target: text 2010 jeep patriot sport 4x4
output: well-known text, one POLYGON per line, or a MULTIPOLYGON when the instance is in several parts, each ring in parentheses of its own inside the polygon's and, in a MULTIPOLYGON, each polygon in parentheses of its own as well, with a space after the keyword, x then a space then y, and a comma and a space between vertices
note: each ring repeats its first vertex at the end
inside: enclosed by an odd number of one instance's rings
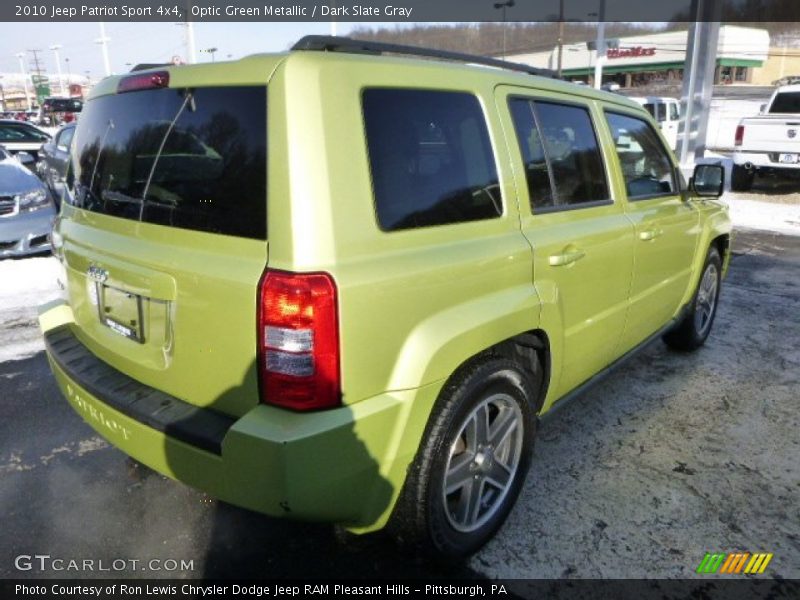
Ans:
POLYGON ((709 334, 729 253, 730 218, 715 198, 722 192, 722 167, 700 165, 687 187, 651 115, 631 101, 543 76, 501 68, 400 56, 402 48, 312 36, 283 54, 253 56, 234 62, 151 69, 105 79, 93 89, 76 131, 63 206, 52 240, 64 268, 66 299, 43 308, 40 319, 54 376, 73 409, 110 442, 143 464, 236 505, 277 516, 338 523, 358 533, 388 527, 400 538, 451 557, 477 550, 502 526, 529 469, 537 417, 649 339, 661 334, 670 346, 687 350, 700 346, 709 334))

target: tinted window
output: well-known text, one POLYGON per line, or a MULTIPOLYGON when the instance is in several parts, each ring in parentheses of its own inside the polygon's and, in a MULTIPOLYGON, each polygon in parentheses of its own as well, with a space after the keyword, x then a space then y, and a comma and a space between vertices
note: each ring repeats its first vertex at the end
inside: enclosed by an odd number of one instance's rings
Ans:
POLYGON ((0 124, 0 143, 5 142, 9 143, 20 142, 45 142, 50 138, 43 132, 41 132, 32 127, 19 124, 0 124))
POLYGON ((572 205, 610 199, 605 172, 599 147, 588 110, 583 107, 536 101, 533 104, 546 155, 550 168, 557 204, 561 206, 572 205))
POLYGON ((555 201, 547 163, 541 138, 535 119, 533 103, 523 99, 511 99, 510 107, 524 165, 531 206, 541 208, 551 207, 555 205, 555 201))
POLYGON ((800 113, 800 92, 784 92, 776 95, 775 99, 770 107, 769 113, 800 113))
POLYGON ((588 110, 583 107, 517 98, 511 100, 510 106, 517 136, 525 166, 531 204, 533 208, 576 206, 585 203, 609 200, 608 186, 598 143, 588 110))
POLYGON ((70 201, 83 208, 117 217, 182 228, 261 239, 266 239, 266 91, 264 87, 215 88, 146 90, 100 97, 87 103, 82 115, 73 146, 74 187, 70 201))
POLYGON ((47 112, 81 112, 84 103, 79 99, 61 98, 51 98, 45 100, 42 106, 42 109, 47 112))
POLYGON ((646 121, 635 117, 614 113, 607 113, 606 117, 613 137, 623 173, 629 198, 639 198, 673 194, 676 190, 673 167, 668 154, 657 134, 646 121))
POLYGON ((363 92, 363 111, 377 216, 381 229, 388 231, 494 218, 503 214, 495 162, 484 117, 477 98, 467 93, 388 89, 370 89, 363 92))

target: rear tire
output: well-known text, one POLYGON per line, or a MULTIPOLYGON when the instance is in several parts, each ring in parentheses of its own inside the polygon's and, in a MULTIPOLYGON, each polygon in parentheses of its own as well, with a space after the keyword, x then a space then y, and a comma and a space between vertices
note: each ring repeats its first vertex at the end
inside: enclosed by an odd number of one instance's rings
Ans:
POLYGON ((722 264, 719 252, 713 245, 708 252, 696 291, 686 315, 675 328, 663 336, 665 343, 672 348, 681 351, 692 351, 703 345, 708 337, 716 315, 720 289, 722 264))
POLYGON ((749 170, 742 166, 737 165, 733 165, 731 180, 731 187, 733 191, 748 191, 752 188, 755 176, 755 170, 749 170))
MULTIPOLYGON (((411 467, 389 524, 389 531, 402 545, 448 559, 458 559, 474 553, 494 536, 510 512, 524 482, 530 464, 536 421, 532 406, 536 396, 536 382, 511 359, 487 356, 453 375, 442 391, 431 415, 421 446, 411 467)), ((537 362, 533 372, 538 374, 542 371, 537 362)))

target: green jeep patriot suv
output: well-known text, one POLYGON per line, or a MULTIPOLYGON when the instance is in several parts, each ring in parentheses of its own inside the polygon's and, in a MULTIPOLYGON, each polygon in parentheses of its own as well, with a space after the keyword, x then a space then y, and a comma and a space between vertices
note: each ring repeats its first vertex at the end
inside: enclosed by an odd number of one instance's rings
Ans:
POLYGON ((41 322, 54 375, 69 404, 103 437, 139 462, 228 502, 274 516, 338 523, 357 533, 388 527, 399 539, 451 557, 473 553, 497 531, 511 509, 529 469, 537 417, 656 335, 682 351, 702 346, 714 319, 721 277, 728 265, 731 225, 724 207, 712 199, 722 192, 722 167, 700 165, 687 186, 656 124, 642 107, 622 97, 579 87, 527 67, 488 59, 336 38, 308 37, 287 53, 258 55, 233 62, 156 68, 105 79, 93 89, 76 130, 62 210, 52 240, 64 270, 65 300, 42 307, 41 322))

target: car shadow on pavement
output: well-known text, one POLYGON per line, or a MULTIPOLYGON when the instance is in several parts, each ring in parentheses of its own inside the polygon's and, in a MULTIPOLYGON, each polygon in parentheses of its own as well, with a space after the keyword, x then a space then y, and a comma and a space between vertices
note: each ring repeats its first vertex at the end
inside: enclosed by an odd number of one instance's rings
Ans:
MULTIPOLYGON (((271 435, 286 435, 268 446, 251 438, 237 440, 236 426, 227 432, 223 446, 227 461, 253 462, 248 476, 225 471, 226 486, 250 489, 236 491, 246 504, 259 504, 287 515, 300 514, 300 520, 274 518, 209 498, 205 499, 211 506, 210 530, 203 560, 203 577, 208 578, 399 578, 441 576, 476 578, 477 574, 463 566, 436 565, 405 553, 382 533, 356 536, 332 525, 303 522, 303 515, 347 515, 353 519, 365 514, 364 523, 378 516, 391 501, 394 490, 392 484, 381 475, 379 462, 354 428, 362 425, 346 405, 335 410, 339 415, 337 425, 323 426, 322 435, 314 436, 313 413, 271 415, 281 419, 280 430, 271 429, 271 435)), ((224 392, 210 405, 234 405, 244 396, 248 399, 258 378, 254 361, 246 371, 239 385, 224 392)), ((186 456, 174 452, 176 446, 167 444, 166 452, 167 463, 180 480, 182 470, 193 471, 196 465, 186 463, 186 456)), ((269 415, 258 425, 244 426, 244 431, 268 438, 269 415)))

